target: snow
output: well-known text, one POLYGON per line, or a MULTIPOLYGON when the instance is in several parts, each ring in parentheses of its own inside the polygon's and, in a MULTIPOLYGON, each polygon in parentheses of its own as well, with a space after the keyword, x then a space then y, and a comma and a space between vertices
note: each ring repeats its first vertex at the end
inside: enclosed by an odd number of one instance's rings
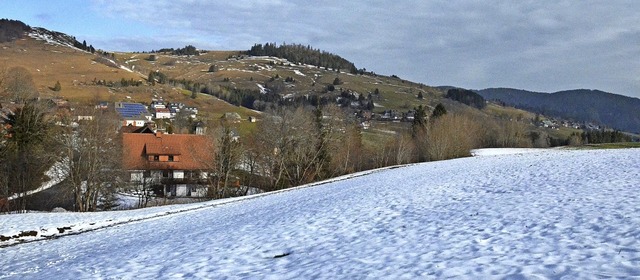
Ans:
POLYGON ((267 92, 266 88, 262 85, 258 83, 255 84, 257 85, 259 89, 261 94, 266 94, 267 92))
POLYGON ((302 72, 298 70, 294 70, 294 73, 297 75, 302 76, 306 76, 306 75, 302 73, 302 72))
POLYGON ((487 148, 485 149, 480 149, 472 150, 471 153, 474 156, 488 156, 503 155, 518 154, 529 153, 542 152, 547 151, 547 149, 533 148, 487 148))
POLYGON ((132 72, 133 74, 133 70, 132 70, 125 66, 121 65, 119 65, 119 68, 129 72, 132 72))
POLYGON ((68 159, 63 160, 63 161, 55 163, 50 169, 45 172, 46 176, 51 179, 42 184, 39 188, 20 194, 14 194, 6 198, 9 200, 13 200, 21 197, 31 195, 42 191, 52 187, 60 183, 65 179, 59 174, 63 172, 62 170, 68 159))
POLYGON ((85 52, 85 51, 75 47, 73 44, 69 44, 68 42, 63 42, 58 40, 49 34, 46 34, 42 29, 38 28, 34 28, 34 30, 28 34, 28 36, 34 39, 38 40, 45 41, 46 44, 62 46, 64 47, 68 47, 76 50, 85 52))
POLYGON ((640 277, 640 149, 616 150, 567 150, 551 149, 534 152, 488 155, 390 168, 352 175, 291 190, 226 200, 125 211, 94 213, 43 213, 0 216, 0 236, 10 231, 69 225, 87 227, 94 222, 135 220, 83 233, 0 248, 0 279, 30 279, 161 278, 340 279, 368 278, 405 279, 461 278, 466 279, 561 279, 625 278, 640 277))

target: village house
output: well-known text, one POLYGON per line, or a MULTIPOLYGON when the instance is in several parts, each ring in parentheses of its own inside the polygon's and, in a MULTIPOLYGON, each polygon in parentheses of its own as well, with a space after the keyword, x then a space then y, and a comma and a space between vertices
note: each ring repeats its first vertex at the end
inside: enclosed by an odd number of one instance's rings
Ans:
POLYGON ((194 119, 197 118, 198 110, 196 107, 183 107, 181 110, 188 112, 189 116, 194 119))
POLYGON ((96 105, 95 106, 96 109, 99 109, 104 110, 108 109, 109 103, 105 101, 102 101, 100 102, 96 105))
POLYGON ((165 109, 166 107, 163 101, 153 100, 151 103, 150 107, 154 109, 165 109))
POLYGON ((213 162, 213 146, 205 136, 190 134, 164 134, 160 132, 152 133, 123 133, 123 166, 129 171, 131 184, 142 189, 152 189, 156 195, 168 197, 202 197, 207 195, 207 181, 213 162))
POLYGON ((115 110, 119 115, 121 119, 122 126, 130 126, 141 127, 146 125, 146 123, 151 121, 152 116, 144 105, 139 103, 117 102, 115 105, 115 110))
POLYGON ((198 135, 205 135, 206 131, 206 127, 205 125, 202 121, 198 121, 192 125, 192 133, 198 135))
POLYGON ((155 119, 168 119, 172 118, 171 112, 169 109, 163 108, 156 108, 155 111, 155 119))

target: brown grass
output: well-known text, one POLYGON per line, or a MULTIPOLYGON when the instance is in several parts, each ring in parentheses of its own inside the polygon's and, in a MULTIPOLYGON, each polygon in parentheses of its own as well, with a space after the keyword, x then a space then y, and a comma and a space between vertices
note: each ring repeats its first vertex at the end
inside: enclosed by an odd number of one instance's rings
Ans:
MULTIPOLYGON (((213 123, 226 112, 238 112, 245 120, 249 116, 260 116, 256 112, 231 105, 214 97, 200 94, 193 100, 189 92, 167 85, 143 85, 139 87, 117 87, 111 88, 93 85, 93 80, 119 81, 123 79, 145 80, 150 71, 160 71, 175 79, 185 79, 200 83, 258 90, 257 83, 263 84, 276 75, 282 78, 291 77, 297 81, 289 85, 289 92, 304 94, 312 92, 324 94, 325 88, 338 76, 343 83, 332 93, 335 97, 341 89, 350 90, 366 96, 378 88, 381 96, 373 101, 383 107, 375 107, 375 112, 391 109, 405 111, 424 104, 431 110, 437 103, 443 103, 449 112, 472 115, 474 119, 483 120, 487 118, 500 119, 532 119, 534 114, 521 110, 491 104, 481 111, 469 107, 443 98, 443 92, 434 88, 395 78, 379 76, 354 75, 321 68, 287 64, 280 65, 280 59, 250 57, 236 58, 242 55, 237 51, 210 51, 198 56, 175 56, 156 52, 156 61, 148 61, 149 53, 115 53, 115 58, 119 63, 135 70, 133 73, 94 62, 96 55, 65 47, 50 45, 30 38, 1 44, 0 68, 9 68, 15 66, 23 66, 31 72, 42 97, 60 97, 68 99, 74 104, 83 105, 91 105, 98 101, 128 101, 148 103, 153 98, 162 98, 167 101, 182 102, 190 106, 198 106, 202 118, 213 123), (59 93, 49 89, 59 80, 63 89, 59 93), (221 70, 212 73, 208 72, 209 67, 214 64, 221 70), (417 99, 418 92, 423 92, 424 99, 417 99), (226 77, 229 81, 223 82, 226 77)), ((386 124, 375 124, 382 130, 371 130, 364 134, 365 141, 372 147, 388 139, 385 130, 406 131, 406 125, 386 124)), ((563 129, 557 131, 548 131, 549 135, 560 137, 569 136, 573 130, 563 129)), ((237 129, 243 132, 249 131, 256 125, 242 123, 237 129)))

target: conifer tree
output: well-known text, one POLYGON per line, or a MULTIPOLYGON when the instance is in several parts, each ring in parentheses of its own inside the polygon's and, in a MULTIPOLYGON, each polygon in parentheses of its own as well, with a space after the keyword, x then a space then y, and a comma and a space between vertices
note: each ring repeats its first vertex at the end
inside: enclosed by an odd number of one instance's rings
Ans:
POLYGON ((433 111, 431 116, 431 120, 434 120, 446 114, 447 112, 445 107, 440 103, 438 103, 433 111))
POLYGON ((53 88, 53 91, 57 91, 56 92, 61 90, 61 85, 59 81, 57 81, 53 88))
POLYGON ((414 119, 412 123, 412 135, 414 138, 419 136, 420 133, 426 129, 426 115, 425 108, 421 105, 419 105, 415 110, 414 119))

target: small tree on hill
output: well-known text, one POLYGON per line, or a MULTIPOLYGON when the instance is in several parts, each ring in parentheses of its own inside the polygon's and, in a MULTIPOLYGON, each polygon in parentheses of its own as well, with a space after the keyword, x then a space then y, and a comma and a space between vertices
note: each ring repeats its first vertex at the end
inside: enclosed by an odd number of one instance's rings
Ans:
POLYGON ((425 108, 421 105, 416 108, 415 109, 414 119, 412 123, 412 135, 414 138, 419 136, 420 132, 426 129, 426 113, 425 108))
POLYGON ((57 92, 61 90, 61 85, 59 81, 57 81, 53 88, 54 89, 52 90, 57 92))
POLYGON ((447 112, 444 106, 440 103, 438 104, 437 104, 431 116, 431 120, 434 120, 446 114, 447 114, 447 112))
POLYGON ((340 78, 338 77, 336 77, 333 82, 333 85, 338 85, 342 84, 342 82, 340 78))

